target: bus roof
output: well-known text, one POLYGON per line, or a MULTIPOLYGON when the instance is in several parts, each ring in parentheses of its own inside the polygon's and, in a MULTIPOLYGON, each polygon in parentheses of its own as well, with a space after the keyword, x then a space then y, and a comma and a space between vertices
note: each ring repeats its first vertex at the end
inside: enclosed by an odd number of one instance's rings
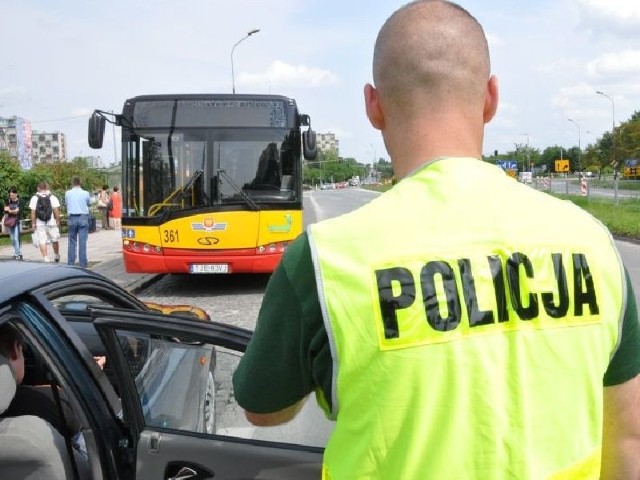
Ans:
POLYGON ((292 105, 296 104, 294 99, 283 95, 263 94, 234 94, 228 93, 224 94, 200 93, 195 93, 191 94, 153 94, 136 96, 126 100, 124 104, 148 101, 185 100, 221 100, 225 101, 234 100, 280 100, 292 105))
POLYGON ((122 112, 123 123, 134 125, 136 129, 153 128, 190 128, 247 127, 292 128, 298 124, 298 110, 294 99, 282 95, 230 94, 160 94, 133 97, 125 101, 122 112))

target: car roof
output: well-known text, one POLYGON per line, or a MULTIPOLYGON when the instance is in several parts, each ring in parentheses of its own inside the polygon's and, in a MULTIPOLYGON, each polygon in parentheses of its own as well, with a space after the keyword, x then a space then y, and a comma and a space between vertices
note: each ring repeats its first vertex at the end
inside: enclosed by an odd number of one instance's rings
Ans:
MULTIPOLYGON (((106 280, 103 276, 90 270, 60 264, 39 262, 8 260, 0 260, 0 303, 21 294, 58 281, 75 278, 79 280, 92 278, 106 280)), ((118 288, 114 283, 114 287, 118 288)))

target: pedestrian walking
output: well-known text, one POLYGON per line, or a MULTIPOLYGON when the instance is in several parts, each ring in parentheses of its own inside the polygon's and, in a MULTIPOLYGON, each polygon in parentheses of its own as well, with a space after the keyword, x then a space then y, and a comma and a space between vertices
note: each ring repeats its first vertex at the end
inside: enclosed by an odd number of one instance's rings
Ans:
POLYGON ((109 191, 109 187, 105 183, 102 187, 98 195, 98 202, 97 207, 101 215, 101 223, 103 229, 109 229, 109 212, 108 208, 110 196, 109 191))
POLYGON ((252 424, 263 426, 281 424, 295 417, 310 392, 336 424, 324 452, 322 479, 445 479, 638 478, 640 470, 640 333, 633 289, 610 234, 604 226, 580 208, 513 181, 499 167, 482 161, 484 125, 493 119, 498 107, 498 81, 491 73, 487 40, 480 24, 462 6, 443 0, 418 0, 401 7, 382 25, 373 52, 373 84, 364 85, 365 111, 373 127, 381 131, 398 183, 390 190, 352 213, 310 225, 288 248, 266 288, 255 331, 233 377, 235 398, 252 424))
POLYGON ((122 205, 122 198, 118 186, 114 186, 112 193, 110 197, 110 202, 112 206, 111 210, 109 211, 109 215, 110 227, 113 229, 121 229, 122 205))
POLYGON ((91 203, 91 197, 88 191, 84 190, 81 186, 81 179, 75 175, 72 180, 72 188, 66 191, 65 196, 65 202, 67 207, 68 223, 68 254, 67 265, 74 265, 76 260, 76 252, 78 256, 80 268, 88 268, 87 247, 87 243, 89 231, 89 207, 91 203))
POLYGON ((29 206, 30 212, 31 224, 34 230, 39 248, 43 261, 47 262, 51 261, 48 251, 48 243, 51 243, 54 253, 54 261, 59 263, 60 257, 59 253, 60 225, 60 203, 58 198, 50 192, 47 181, 41 181, 37 187, 37 192, 30 200, 29 206))
POLYGON ((5 200, 4 207, 3 226, 7 231, 10 237, 10 241, 14 249, 14 259, 22 260, 23 258, 21 247, 21 229, 20 220, 22 212, 21 202, 16 187, 11 187, 8 192, 8 198, 5 200))

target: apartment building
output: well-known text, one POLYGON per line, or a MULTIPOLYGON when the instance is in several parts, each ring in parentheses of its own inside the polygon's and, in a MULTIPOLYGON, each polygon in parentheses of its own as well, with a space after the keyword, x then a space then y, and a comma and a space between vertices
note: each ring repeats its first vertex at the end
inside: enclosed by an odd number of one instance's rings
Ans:
POLYGON ((66 161, 66 142, 64 133, 56 132, 51 133, 34 131, 31 136, 32 144, 32 161, 34 164, 39 163, 50 163, 62 161, 66 161))
POLYGON ((333 151, 339 156, 339 141, 334 133, 329 132, 327 133, 317 133, 316 138, 316 142, 318 150, 322 152, 333 151))
POLYGON ((32 138, 31 125, 29 121, 16 116, 6 118, 0 117, 0 151, 8 152, 11 157, 17 159, 23 169, 29 169, 32 165, 32 138))
POLYGON ((23 169, 29 169, 34 163, 50 163, 60 161, 66 161, 66 145, 65 134, 58 132, 40 132, 32 131, 30 121, 13 115, 12 117, 0 117, 0 151, 8 152, 11 157, 18 160, 23 169))

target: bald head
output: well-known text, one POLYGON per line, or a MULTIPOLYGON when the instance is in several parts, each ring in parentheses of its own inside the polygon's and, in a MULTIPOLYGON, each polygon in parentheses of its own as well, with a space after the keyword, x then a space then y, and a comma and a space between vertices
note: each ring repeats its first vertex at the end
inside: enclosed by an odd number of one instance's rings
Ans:
POLYGON ((382 100, 390 108, 399 107, 406 113, 411 106, 436 108, 440 106, 445 107, 455 104, 473 106, 482 105, 490 72, 490 63, 487 42, 481 25, 466 10, 455 4, 441 0, 418 0, 401 7, 383 25, 376 40, 373 65, 373 80, 382 100))

